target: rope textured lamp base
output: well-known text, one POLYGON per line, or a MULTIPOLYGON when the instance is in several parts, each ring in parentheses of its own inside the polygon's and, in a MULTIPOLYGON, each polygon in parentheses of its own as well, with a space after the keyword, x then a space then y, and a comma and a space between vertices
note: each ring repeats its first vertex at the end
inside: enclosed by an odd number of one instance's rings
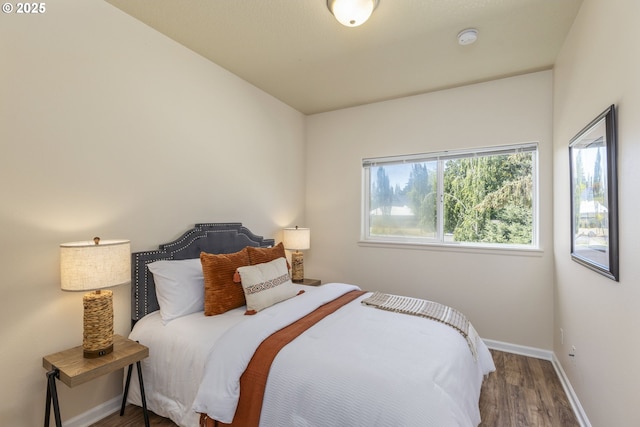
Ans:
POLYGON ((303 282, 304 278, 303 256, 303 252, 296 251, 291 254, 292 260, 291 266, 292 276, 292 282, 303 282))
POLYGON ((113 303, 112 296, 113 292, 109 290, 99 290, 87 294, 83 296, 84 312, 83 353, 85 358, 96 358, 113 352, 113 303))

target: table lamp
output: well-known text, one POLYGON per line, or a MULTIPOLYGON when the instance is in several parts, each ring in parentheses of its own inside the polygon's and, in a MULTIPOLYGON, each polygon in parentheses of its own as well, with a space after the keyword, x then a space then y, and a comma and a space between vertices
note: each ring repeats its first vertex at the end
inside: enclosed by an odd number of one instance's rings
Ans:
POLYGON ((87 241, 66 243, 60 244, 61 289, 67 291, 93 291, 84 295, 83 299, 84 311, 83 346, 83 354, 85 358, 96 358, 111 353, 113 349, 113 306, 112 291, 101 289, 116 286, 130 282, 131 277, 130 250, 130 240, 101 240, 97 237, 92 241, 87 241))
POLYGON ((293 282, 303 282, 304 278, 303 254, 300 250, 306 250, 310 248, 310 228, 300 228, 297 226, 294 228, 287 228, 283 229, 283 244, 285 249, 293 251, 291 255, 292 259, 291 266, 293 282))

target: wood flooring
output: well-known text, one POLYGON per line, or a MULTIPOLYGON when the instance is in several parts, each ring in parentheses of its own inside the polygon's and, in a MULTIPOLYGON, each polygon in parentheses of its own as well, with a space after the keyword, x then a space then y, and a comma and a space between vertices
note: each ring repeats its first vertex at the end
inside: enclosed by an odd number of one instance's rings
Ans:
POLYGON ((480 427, 576 427, 580 426, 554 369, 552 363, 549 361, 492 350, 491 352, 497 369, 483 383, 480 400, 480 408, 482 420, 480 427))
MULTIPOLYGON (((480 408, 482 420, 481 427, 579 427, 579 424, 571 408, 570 404, 552 365, 549 361, 492 350, 491 351, 496 367, 496 372, 491 373, 483 383, 480 401, 480 408)), ((90 427, 134 427, 144 426, 143 412, 141 408, 128 405, 122 418, 117 412, 90 427)), ((160 427, 177 427, 172 421, 150 413, 150 425, 160 427)))

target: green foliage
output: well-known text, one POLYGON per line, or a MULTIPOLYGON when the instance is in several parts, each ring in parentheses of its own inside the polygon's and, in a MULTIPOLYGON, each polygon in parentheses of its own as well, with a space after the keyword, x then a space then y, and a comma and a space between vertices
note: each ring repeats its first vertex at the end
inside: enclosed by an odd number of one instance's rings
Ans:
POLYGON ((446 233, 451 233, 456 241, 496 243, 531 243, 532 239, 531 227, 532 221, 532 163, 530 154, 523 153, 503 156, 489 156, 451 160, 447 162, 444 177, 445 205, 444 210, 445 220, 444 227, 446 233))
POLYGON ((600 203, 604 203, 604 191, 602 165, 601 167, 602 158, 601 153, 602 149, 597 149, 595 163, 594 167, 593 186, 593 199, 599 201, 600 203))
POLYGON ((580 204, 581 196, 586 189, 587 185, 584 174, 584 168, 582 158, 582 152, 578 150, 578 153, 575 159, 575 165, 576 165, 573 178, 573 183, 574 187, 572 188, 573 194, 573 206, 579 207, 575 209, 573 213, 573 225, 575 230, 577 230, 579 225, 580 213, 579 209, 580 204))
POLYGON ((516 244, 527 244, 531 243, 532 235, 532 221, 531 210, 522 206, 513 205, 509 205, 497 212, 497 219, 489 222, 485 230, 484 242, 516 244))
POLYGON ((394 199, 394 191, 390 184, 390 180, 383 167, 379 167, 377 171, 376 180, 374 187, 372 208, 380 208, 380 209, 384 215, 389 215, 394 199))
POLYGON ((405 189, 409 205, 416 216, 418 216, 418 224, 422 230, 430 232, 436 230, 436 217, 437 213, 436 192, 435 188, 437 176, 429 176, 428 169, 426 163, 413 163, 408 183, 405 189))

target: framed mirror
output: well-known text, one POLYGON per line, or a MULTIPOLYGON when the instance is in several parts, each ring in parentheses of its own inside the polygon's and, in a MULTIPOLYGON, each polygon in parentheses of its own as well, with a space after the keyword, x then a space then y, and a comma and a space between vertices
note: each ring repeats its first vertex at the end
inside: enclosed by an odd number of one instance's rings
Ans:
POLYGON ((571 187, 571 256, 573 260, 615 281, 619 281, 618 248, 617 176, 616 159, 616 123, 615 106, 611 105, 575 136, 569 143, 571 187))

